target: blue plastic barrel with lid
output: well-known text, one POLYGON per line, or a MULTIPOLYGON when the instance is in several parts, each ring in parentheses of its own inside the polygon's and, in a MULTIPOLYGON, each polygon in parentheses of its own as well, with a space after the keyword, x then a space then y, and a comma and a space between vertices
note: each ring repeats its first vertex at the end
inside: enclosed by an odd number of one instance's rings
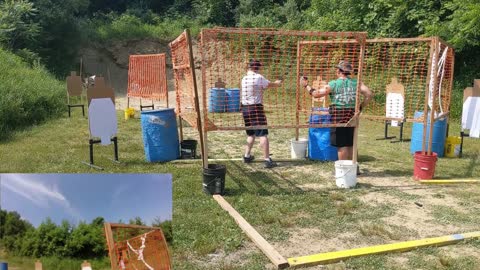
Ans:
MULTIPOLYGON (((338 155, 337 148, 330 145, 330 132, 331 128, 309 128, 309 145, 308 151, 309 159, 313 160, 328 161, 334 161, 338 160, 338 155)), ((328 108, 312 108, 312 113, 310 116, 309 124, 327 124, 331 123, 331 117, 328 113, 328 108)))
MULTIPOLYGON (((447 120, 445 117, 434 122, 432 138, 432 152, 436 152, 438 157, 443 157, 444 153, 444 149, 446 136, 447 124, 447 120)), ((412 132, 410 150, 411 154, 413 154, 417 151, 422 151, 422 146, 423 130, 424 122, 414 122, 412 126, 412 132)), ((426 146, 425 150, 427 150, 429 141, 430 127, 430 116, 428 116, 427 126, 426 141, 426 146)), ((423 117, 423 112, 418 111, 414 113, 414 118, 417 119, 423 117)))
POLYGON ((236 112, 240 111, 240 89, 236 88, 231 88, 224 91, 226 92, 227 104, 226 111, 229 112, 236 112))
POLYGON ((208 106, 208 112, 225 112, 227 105, 227 99, 226 90, 223 88, 211 88, 210 91, 210 96, 208 106))
POLYGON ((173 108, 147 111, 141 111, 141 121, 145 153, 147 161, 152 162, 156 162, 160 161, 163 162, 177 159, 180 155, 179 146, 179 140, 177 130, 176 116, 173 108))

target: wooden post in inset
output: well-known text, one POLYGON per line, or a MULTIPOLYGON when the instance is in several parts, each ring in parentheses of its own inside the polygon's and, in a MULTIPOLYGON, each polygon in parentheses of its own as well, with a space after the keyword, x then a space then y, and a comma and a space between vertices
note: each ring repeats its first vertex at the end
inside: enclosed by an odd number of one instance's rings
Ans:
POLYGON ((115 252, 115 250, 113 234, 110 223, 105 223, 104 226, 105 233, 106 237, 109 254, 109 256, 111 264, 111 269, 113 270, 117 270, 117 261, 118 263, 117 255, 115 252))
POLYGON ((35 265, 35 270, 43 270, 41 261, 40 260, 36 260, 35 265))

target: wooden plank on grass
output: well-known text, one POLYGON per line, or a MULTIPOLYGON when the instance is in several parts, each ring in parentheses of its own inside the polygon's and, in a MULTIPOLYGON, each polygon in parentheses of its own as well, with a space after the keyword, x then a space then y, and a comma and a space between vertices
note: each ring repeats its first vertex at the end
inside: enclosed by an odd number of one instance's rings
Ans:
POLYGON ((213 195, 213 197, 223 209, 229 213, 243 231, 271 261, 278 269, 283 269, 289 267, 287 260, 282 256, 261 236, 241 215, 220 195, 213 195))
POLYGON ((444 180, 419 180, 420 183, 425 184, 460 184, 467 183, 476 184, 474 183, 480 184, 480 180, 474 179, 446 179, 444 180))
POLYGON ((331 252, 291 258, 288 259, 290 266, 303 267, 316 265, 333 263, 350 258, 383 253, 406 251, 421 247, 432 246, 440 246, 452 244, 467 239, 476 238, 480 237, 480 231, 468 233, 451 235, 433 238, 428 238, 424 239, 388 244, 354 249, 331 252))

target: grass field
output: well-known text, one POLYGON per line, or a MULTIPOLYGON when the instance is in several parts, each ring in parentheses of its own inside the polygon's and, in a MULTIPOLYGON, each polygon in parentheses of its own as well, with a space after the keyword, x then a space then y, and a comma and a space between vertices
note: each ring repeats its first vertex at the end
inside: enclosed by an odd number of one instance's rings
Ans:
MULTIPOLYGON (((240 162, 223 162, 227 167, 225 198, 285 258, 310 254, 475 231, 479 230, 480 186, 472 184, 464 185, 422 185, 412 180, 413 159, 409 152, 409 143, 392 143, 374 139, 383 136, 383 124, 362 120, 359 139, 359 159, 362 175, 358 177, 358 188, 342 190, 336 188, 333 175, 334 169, 333 163, 305 161, 299 162, 281 162, 279 167, 270 170, 257 163, 246 165, 240 162)), ((119 152, 121 165, 109 161, 113 156, 113 147, 95 146, 95 163, 106 169, 99 172, 80 163, 88 160, 88 134, 87 121, 77 110, 71 118, 64 117, 17 133, 12 138, 0 143, 0 172, 31 173, 172 173, 174 181, 173 250, 174 269, 249 269, 272 269, 270 262, 242 232, 226 212, 221 209, 213 199, 202 192, 202 163, 145 163, 139 119, 119 120, 119 152)), ((480 240, 470 240, 456 245, 424 248, 409 252, 363 257, 325 266, 316 266, 308 269, 480 269, 480 240)), ((464 158, 438 159, 435 178, 468 178, 479 179, 480 144, 474 139, 465 139, 464 158)), ((240 158, 244 142, 244 132, 212 132, 208 135, 211 158, 240 158)), ((294 135, 294 130, 271 130, 271 146, 273 159, 290 157, 290 140, 294 135)), ((459 133, 459 123, 450 123, 450 135, 459 133)), ((197 138, 194 129, 185 128, 186 138, 197 138)), ((409 139, 411 130, 407 128, 404 135, 409 139)), ((392 128, 390 132, 398 134, 398 129, 392 128)), ((302 129, 301 134, 306 137, 307 131, 302 129)), ((255 154, 259 157, 261 151, 257 148, 255 154)))

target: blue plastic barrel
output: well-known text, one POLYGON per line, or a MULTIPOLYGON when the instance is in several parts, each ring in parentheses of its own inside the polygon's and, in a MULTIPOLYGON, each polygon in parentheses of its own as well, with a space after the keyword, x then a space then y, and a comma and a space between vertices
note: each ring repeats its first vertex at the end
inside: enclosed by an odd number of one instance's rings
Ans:
POLYGON ((223 88, 211 88, 210 91, 210 97, 209 101, 208 112, 225 112, 227 102, 227 98, 225 89, 223 88))
POLYGON ((229 112, 236 112, 240 111, 240 89, 236 88, 226 89, 227 103, 226 111, 229 112))
POLYGON ((145 154, 148 162, 168 161, 177 159, 180 155, 179 146, 179 140, 177 130, 176 116, 173 108, 168 108, 166 109, 154 110, 141 112, 141 121, 144 145, 145 154))
MULTIPOLYGON (((309 128, 309 144, 308 149, 309 159, 313 160, 328 161, 334 161, 338 160, 338 155, 337 148, 330 145, 330 128, 309 128)), ((315 114, 315 112, 328 112, 328 108, 312 108, 312 113, 310 116, 309 124, 327 124, 331 123, 331 116, 328 114, 315 114)))
MULTIPOLYGON (((438 120, 434 123, 433 131, 432 144, 432 151, 436 153, 438 157, 443 157, 444 153, 444 148, 446 136, 447 122, 447 118, 442 119, 438 120)), ((412 128, 411 142, 410 149, 411 154, 413 154, 417 151, 421 151, 422 149, 423 128, 424 124, 423 122, 414 122, 412 128)), ((430 116, 428 116, 427 126, 426 141, 426 146, 425 150, 428 150, 429 137, 430 131, 430 116)), ((415 119, 419 118, 423 116, 423 112, 417 111, 419 112, 415 112, 414 117, 415 119)))
POLYGON ((8 263, 4 262, 0 262, 0 270, 8 270, 8 263))

